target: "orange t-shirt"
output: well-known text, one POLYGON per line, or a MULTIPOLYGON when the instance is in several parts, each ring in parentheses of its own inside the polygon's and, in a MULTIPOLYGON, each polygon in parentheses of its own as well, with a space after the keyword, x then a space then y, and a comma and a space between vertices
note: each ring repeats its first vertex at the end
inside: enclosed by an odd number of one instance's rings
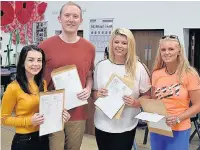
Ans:
MULTIPOLYGON (((178 76, 176 73, 172 75, 170 75, 165 72, 165 68, 153 72, 152 77, 152 85, 155 89, 155 96, 160 99, 162 100, 166 107, 168 115, 176 115, 176 116, 182 113, 188 109, 189 107, 190 102, 189 91, 195 90, 199 90, 200 88, 200 83, 199 78, 191 73, 185 73, 183 76, 183 82, 181 85, 178 81, 178 76)), ((186 130, 190 128, 191 127, 190 118, 189 118, 172 127, 172 130, 179 131, 186 130)))

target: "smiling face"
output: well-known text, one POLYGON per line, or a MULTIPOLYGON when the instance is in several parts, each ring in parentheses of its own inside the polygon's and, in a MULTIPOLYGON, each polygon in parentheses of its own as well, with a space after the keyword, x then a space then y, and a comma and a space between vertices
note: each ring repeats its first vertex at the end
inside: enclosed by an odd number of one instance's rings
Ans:
POLYGON ((64 31, 64 32, 71 33, 75 33, 77 32, 79 27, 82 22, 81 11, 77 6, 73 5, 65 5, 62 10, 61 14, 58 19, 61 24, 64 31))
POLYGON ((26 76, 29 78, 32 78, 40 72, 42 68, 42 54, 40 52, 33 50, 32 50, 28 52, 27 55, 27 56, 24 63, 26 76))
POLYGON ((180 53, 180 48, 177 41, 175 41, 165 40, 161 42, 160 47, 160 51, 161 57, 164 63, 167 64, 176 62, 178 57, 180 53))
POLYGON ((119 58, 123 58, 125 59, 128 52, 128 41, 126 36, 124 35, 116 35, 113 40, 113 41, 112 45, 113 44, 112 48, 115 59, 119 58))

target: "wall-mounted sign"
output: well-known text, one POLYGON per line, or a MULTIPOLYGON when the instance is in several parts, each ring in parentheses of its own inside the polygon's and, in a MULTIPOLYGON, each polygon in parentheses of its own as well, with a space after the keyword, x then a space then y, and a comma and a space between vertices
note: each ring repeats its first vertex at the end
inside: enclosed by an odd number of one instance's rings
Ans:
POLYGON ((47 39, 47 21, 45 22, 37 22, 33 23, 33 43, 38 44, 44 40, 47 39))
POLYGON ((96 51, 103 51, 104 53, 105 47, 109 46, 108 45, 108 42, 112 31, 113 29, 113 19, 107 18, 103 18, 105 19, 90 19, 90 25, 89 23, 90 28, 89 35, 89 40, 92 42, 96 49, 96 51))

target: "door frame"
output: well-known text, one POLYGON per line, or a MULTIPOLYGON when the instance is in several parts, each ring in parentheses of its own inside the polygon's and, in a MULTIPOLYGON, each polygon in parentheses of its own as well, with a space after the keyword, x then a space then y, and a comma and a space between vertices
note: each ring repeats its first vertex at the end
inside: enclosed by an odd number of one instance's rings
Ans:
MULTIPOLYGON (((196 45, 196 43, 194 43, 198 40, 195 40, 196 35, 198 34, 199 38, 200 36, 200 28, 197 28, 193 29, 189 29, 189 38, 188 53, 188 59, 191 65, 192 66, 196 68, 199 73, 200 73, 200 65, 199 66, 198 68, 196 65, 195 65, 197 61, 200 61, 200 59, 195 59, 195 54, 196 56, 195 52, 199 51, 200 49, 199 50, 195 47, 196 45)), ((200 64, 200 62, 198 63, 200 64)))

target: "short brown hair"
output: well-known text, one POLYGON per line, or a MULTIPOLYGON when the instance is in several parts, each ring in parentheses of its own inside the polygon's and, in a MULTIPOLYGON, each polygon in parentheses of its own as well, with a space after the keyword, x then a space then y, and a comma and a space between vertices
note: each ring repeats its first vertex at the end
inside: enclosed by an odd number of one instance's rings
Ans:
POLYGON ((82 19, 82 11, 81 7, 77 4, 71 1, 69 1, 69 2, 63 5, 60 10, 60 17, 62 13, 64 7, 68 5, 69 6, 70 5, 78 7, 80 10, 80 16, 82 19))

